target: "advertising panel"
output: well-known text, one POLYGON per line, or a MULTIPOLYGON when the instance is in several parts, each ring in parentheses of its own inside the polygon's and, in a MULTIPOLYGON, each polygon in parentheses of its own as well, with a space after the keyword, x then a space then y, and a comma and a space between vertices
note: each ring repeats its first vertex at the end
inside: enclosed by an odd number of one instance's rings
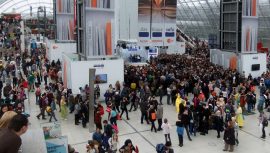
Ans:
POLYGON ((138 39, 139 45, 144 46, 165 46, 174 45, 174 44, 176 40, 176 13, 177 1, 175 0, 139 0, 138 17, 138 39))

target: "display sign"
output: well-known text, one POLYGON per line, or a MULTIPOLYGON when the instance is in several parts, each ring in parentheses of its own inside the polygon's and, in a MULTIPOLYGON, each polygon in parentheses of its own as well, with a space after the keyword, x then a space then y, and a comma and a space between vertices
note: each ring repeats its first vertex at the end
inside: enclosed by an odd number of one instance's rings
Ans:
POLYGON ((44 135, 46 143, 47 153, 67 153, 68 149, 68 140, 66 136, 61 136, 61 126, 59 122, 53 122, 51 123, 47 123, 41 124, 41 127, 43 130, 44 135))
POLYGON ((50 122, 52 123, 47 123, 41 124, 41 128, 42 128, 44 134, 45 140, 55 138, 57 138, 61 136, 61 127, 60 123, 56 122, 50 122))
POLYGON ((152 57, 157 57, 158 56, 158 52, 159 52, 157 47, 150 47, 148 51, 148 59, 150 59, 152 57))
POLYGON ((138 17, 138 44, 142 46, 165 46, 174 45, 176 41, 176 13, 177 1, 175 0, 139 0, 138 17))
POLYGON ((68 151, 68 140, 66 136, 62 136, 57 138, 46 140, 47 153, 67 153, 68 151))

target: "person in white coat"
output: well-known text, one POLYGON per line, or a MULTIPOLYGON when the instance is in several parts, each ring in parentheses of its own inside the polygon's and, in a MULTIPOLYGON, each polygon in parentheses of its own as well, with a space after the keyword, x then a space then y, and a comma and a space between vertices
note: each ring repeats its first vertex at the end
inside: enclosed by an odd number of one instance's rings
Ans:
POLYGON ((161 127, 163 129, 163 133, 165 137, 165 144, 167 142, 171 142, 170 133, 171 125, 169 124, 167 119, 165 118, 163 123, 161 127))

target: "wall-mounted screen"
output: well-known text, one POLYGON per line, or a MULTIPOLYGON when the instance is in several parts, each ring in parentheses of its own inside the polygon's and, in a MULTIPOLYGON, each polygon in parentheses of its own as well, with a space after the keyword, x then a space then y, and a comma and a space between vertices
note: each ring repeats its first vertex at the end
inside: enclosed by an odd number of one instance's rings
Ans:
POLYGON ((107 83, 107 74, 97 74, 95 77, 95 82, 93 83, 98 84, 107 83))
POLYGON ((260 69, 260 64, 253 64, 251 67, 251 71, 259 71, 260 69))

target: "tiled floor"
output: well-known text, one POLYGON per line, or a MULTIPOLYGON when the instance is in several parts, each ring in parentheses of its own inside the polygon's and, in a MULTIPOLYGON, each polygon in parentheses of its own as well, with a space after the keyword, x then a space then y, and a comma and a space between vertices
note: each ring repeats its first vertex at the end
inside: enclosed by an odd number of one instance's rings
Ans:
MULTIPOLYGON (((123 145, 126 139, 131 139, 134 145, 138 146, 141 153, 155 153, 155 145, 159 143, 164 143, 164 137, 162 132, 155 133, 150 131, 150 125, 144 124, 140 124, 140 112, 138 109, 136 112, 132 112, 129 114, 131 120, 126 120, 118 121, 119 131, 120 131, 119 136, 120 141, 119 143, 119 147, 123 145)), ((188 140, 186 134, 184 137, 184 147, 180 148, 178 145, 178 139, 176 133, 176 127, 174 126, 176 119, 175 107, 166 105, 164 105, 164 117, 166 117, 173 126, 171 133, 172 143, 175 153, 185 152, 186 153, 222 153, 223 146, 223 142, 221 138, 219 139, 216 138, 216 131, 209 131, 209 134, 205 136, 197 135, 196 137, 192 137, 192 142, 188 140)), ((245 125, 243 129, 239 131, 239 139, 240 143, 239 146, 235 147, 235 152, 244 153, 270 153, 270 135, 264 140, 260 139, 261 132, 258 126, 258 115, 256 114, 245 117, 245 125)), ((24 153, 31 153, 44 152, 45 146, 42 136, 42 133, 40 128, 40 124, 49 121, 43 120, 37 120, 35 116, 39 113, 39 108, 34 103, 34 94, 30 93, 30 103, 26 102, 27 110, 31 115, 30 120, 31 124, 28 133, 23 136, 23 149, 24 153)), ((83 127, 74 125, 74 115, 69 113, 68 121, 61 120, 57 111, 56 117, 60 120, 62 128, 62 134, 68 136, 68 141, 78 152, 83 153, 86 151, 85 145, 88 140, 92 138, 87 128, 81 128, 83 127)), ((266 130, 268 135, 269 131, 269 126, 266 130)))

